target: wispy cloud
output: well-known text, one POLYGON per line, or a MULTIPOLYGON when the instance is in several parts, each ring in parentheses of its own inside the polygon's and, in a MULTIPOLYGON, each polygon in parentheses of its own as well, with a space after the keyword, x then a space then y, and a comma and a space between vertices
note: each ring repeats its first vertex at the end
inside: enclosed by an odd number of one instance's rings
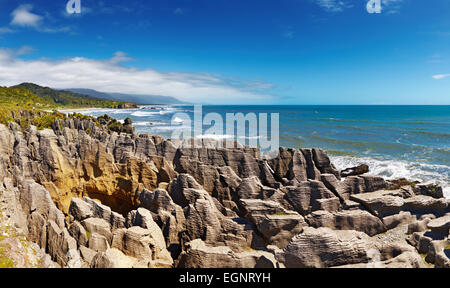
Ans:
POLYGON ((345 10, 345 9, 352 8, 353 6, 350 1, 344 0, 315 0, 316 3, 325 10, 329 12, 341 12, 345 10))
MULTIPOLYGON (((346 0, 312 0, 319 6, 328 12, 335 12, 333 13, 341 12, 354 7, 354 1, 346 0)), ((383 11, 389 14, 398 13, 404 0, 381 0, 382 7, 383 11)), ((364 4, 367 3, 367 0, 363 0, 364 4)))
POLYGON ((0 85, 9 86, 24 82, 32 82, 42 85, 62 89, 72 87, 93 89, 106 92, 130 93, 144 95, 159 95, 172 96, 187 102, 224 104, 241 103, 251 103, 269 101, 274 98, 268 94, 268 90, 274 86, 261 80, 244 80, 234 79, 234 81, 220 75, 214 75, 206 73, 180 73, 176 72, 164 73, 151 69, 140 69, 133 67, 126 67, 119 64, 130 59, 124 52, 118 52, 110 59, 102 60, 79 57, 60 60, 45 59, 25 60, 19 58, 18 51, 7 49, 0 49, 0 85))
POLYGON ((15 33, 16 31, 8 27, 0 27, 0 35, 2 34, 15 33))
POLYGON ((404 1, 405 0, 381 0, 382 6, 383 11, 388 13, 389 14, 394 14, 399 13, 401 7, 404 1))
POLYGON ((441 54, 436 53, 434 54, 430 57, 429 58, 427 62, 427 63, 431 64, 435 64, 442 63, 443 61, 443 56, 442 58, 441 54))
POLYGON ((432 76, 435 80, 439 80, 444 79, 450 77, 450 74, 438 74, 433 76, 432 76))
POLYGON ((10 23, 12 25, 26 27, 34 27, 36 28, 40 26, 42 22, 43 18, 42 16, 32 13, 33 6, 29 4, 25 4, 17 7, 12 13, 12 19, 10 23))
MULTIPOLYGON (((61 27, 51 27, 44 24, 44 20, 50 16, 48 15, 46 17, 39 15, 32 11, 34 6, 30 4, 24 4, 17 7, 11 14, 12 20, 11 18, 10 26, 21 28, 32 28, 39 32, 46 33, 71 32, 71 28, 67 26, 61 27)), ((10 28, 5 27, 0 29, 0 34, 2 34, 2 30, 5 33, 12 33, 17 31, 10 28)))
POLYGON ((295 34, 295 32, 291 26, 288 26, 284 31, 282 34, 283 37, 289 39, 293 39, 295 34))
POLYGON ((174 14, 177 15, 183 15, 184 14, 184 10, 181 8, 177 8, 174 10, 174 14))
POLYGON ((124 62, 128 62, 134 60, 133 58, 127 56, 127 54, 123 52, 119 51, 114 54, 114 56, 110 59, 110 63, 115 64, 123 63, 124 62))

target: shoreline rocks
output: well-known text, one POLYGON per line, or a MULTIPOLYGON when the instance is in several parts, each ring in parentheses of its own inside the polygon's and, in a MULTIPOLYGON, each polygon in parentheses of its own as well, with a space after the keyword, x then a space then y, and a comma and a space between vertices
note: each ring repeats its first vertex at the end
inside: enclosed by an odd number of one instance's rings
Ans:
POLYGON ((387 181, 381 177, 366 174, 366 166, 339 173, 321 149, 281 149, 274 159, 264 160, 257 149, 236 145, 232 148, 225 148, 212 140, 200 139, 198 148, 188 147, 186 142, 167 140, 155 135, 139 135, 129 131, 122 133, 107 130, 88 119, 69 118, 56 120, 52 129, 37 130, 33 125, 23 130, 12 122, 9 127, 0 125, 0 186, 8 213, 16 228, 40 247, 58 266, 107 268, 112 267, 177 267, 181 268, 208 267, 262 268, 293 267, 400 267, 449 266, 448 252, 450 201, 443 198, 441 187, 431 184, 412 183, 406 180, 387 181), (426 254, 424 263, 419 253, 426 254))

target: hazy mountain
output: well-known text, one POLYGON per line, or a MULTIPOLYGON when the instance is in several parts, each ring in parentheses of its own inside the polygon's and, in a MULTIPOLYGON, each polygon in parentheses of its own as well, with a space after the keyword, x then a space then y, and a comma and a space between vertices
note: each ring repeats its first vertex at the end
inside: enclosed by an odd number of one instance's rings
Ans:
POLYGON ((152 95, 139 95, 133 94, 113 93, 109 93, 101 92, 91 89, 73 88, 68 89, 64 89, 66 90, 81 94, 88 95, 93 97, 113 100, 124 101, 130 101, 140 105, 149 104, 186 104, 186 102, 183 102, 173 97, 166 96, 152 95))

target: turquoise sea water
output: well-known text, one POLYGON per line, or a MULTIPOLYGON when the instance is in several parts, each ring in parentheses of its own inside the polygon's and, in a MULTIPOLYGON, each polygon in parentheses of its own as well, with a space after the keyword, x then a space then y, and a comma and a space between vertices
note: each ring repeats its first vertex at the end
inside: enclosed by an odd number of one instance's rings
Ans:
MULTIPOLYGON (((222 115, 225 120, 226 113, 279 113, 280 121, 280 146, 302 148, 318 147, 328 151, 335 165, 341 169, 358 164, 365 163, 369 165, 372 173, 389 178, 404 177, 425 181, 438 181, 443 185, 448 196, 450 195, 450 106, 293 106, 203 106, 203 115, 213 112, 222 115)), ((82 113, 95 116, 107 114, 120 120, 129 117, 133 119, 137 132, 157 134, 170 138, 174 129, 180 129, 184 124, 180 120, 174 125, 170 124, 176 113, 182 112, 193 115, 194 106, 143 106, 138 109, 120 110, 109 109, 92 111, 83 111, 82 113)), ((225 134, 216 136, 218 139, 232 137, 225 134)))

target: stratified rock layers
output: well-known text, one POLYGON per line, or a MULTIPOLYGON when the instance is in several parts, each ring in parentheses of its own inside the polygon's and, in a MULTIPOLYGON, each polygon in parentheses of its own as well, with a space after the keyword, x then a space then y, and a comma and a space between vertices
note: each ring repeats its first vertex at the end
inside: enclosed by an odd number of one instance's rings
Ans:
POLYGON ((258 150, 233 143, 233 148, 222 148, 213 140, 196 140, 197 148, 188 147, 186 142, 166 140, 158 136, 108 132, 90 120, 68 118, 54 123, 53 129, 38 130, 32 125, 24 130, 16 124, 0 128, 0 188, 7 196, 11 217, 17 226, 30 240, 44 249, 54 262, 63 267, 88 267, 105 268, 128 267, 181 267, 186 268, 217 267, 275 268, 280 267, 420 267, 433 264, 438 267, 449 267, 449 201, 443 198, 440 187, 429 185, 406 185, 400 188, 380 177, 368 175, 341 177, 324 151, 317 149, 280 149, 276 158, 264 160, 258 150), (426 264, 418 253, 426 254, 426 264))

